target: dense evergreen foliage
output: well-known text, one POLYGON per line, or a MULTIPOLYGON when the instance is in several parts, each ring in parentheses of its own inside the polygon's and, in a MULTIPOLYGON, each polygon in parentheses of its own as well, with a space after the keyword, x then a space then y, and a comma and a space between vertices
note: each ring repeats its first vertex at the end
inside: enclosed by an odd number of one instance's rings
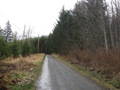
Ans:
POLYGON ((9 56, 9 49, 8 45, 4 39, 2 38, 4 37, 0 37, 0 59, 4 59, 5 57, 9 56))
POLYGON ((50 34, 47 40, 47 47, 48 53, 54 53, 52 52, 59 53, 67 53, 73 50, 84 50, 88 49, 94 51, 94 52, 99 49, 101 48, 107 51, 110 49, 119 49, 120 44, 119 41, 120 41, 119 34, 120 30, 119 23, 120 15, 119 11, 120 11, 119 3, 113 1, 111 6, 109 7, 105 0, 83 0, 78 2, 77 2, 73 10, 64 10, 64 8, 61 10, 59 18, 55 27, 52 34, 50 34))
POLYGON ((8 21, 6 25, 5 29, 0 29, 0 59, 4 59, 8 57, 12 57, 14 58, 22 55, 23 56, 27 56, 31 54, 37 53, 41 53, 45 52, 45 45, 47 37, 45 36, 38 37, 34 38, 29 37, 30 35, 30 30, 29 30, 25 32, 25 29, 23 33, 22 39, 18 39, 17 34, 13 33, 12 31, 10 22, 8 21))

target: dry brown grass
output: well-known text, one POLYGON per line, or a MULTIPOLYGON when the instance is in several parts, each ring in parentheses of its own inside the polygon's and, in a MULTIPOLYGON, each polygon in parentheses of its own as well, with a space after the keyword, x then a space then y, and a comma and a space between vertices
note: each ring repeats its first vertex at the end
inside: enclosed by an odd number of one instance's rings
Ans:
POLYGON ((7 86, 11 85, 12 83, 12 85, 16 84, 14 85, 18 84, 18 85, 22 83, 23 82, 29 83, 28 82, 33 78, 31 78, 34 74, 35 67, 37 63, 42 61, 44 57, 44 54, 35 54, 31 55, 27 57, 24 58, 22 57, 12 59, 14 58, 8 58, 5 60, 0 61, 0 89, 5 89, 7 90, 7 86))
POLYGON ((63 57, 67 60, 71 62, 71 64, 78 64, 80 65, 96 71, 99 73, 101 73, 105 75, 110 78, 114 79, 118 81, 120 81, 120 51, 116 50, 109 50, 107 54, 106 53, 104 49, 101 49, 96 52, 96 53, 89 50, 79 51, 81 50, 77 51, 73 51, 68 54, 65 56, 63 57))

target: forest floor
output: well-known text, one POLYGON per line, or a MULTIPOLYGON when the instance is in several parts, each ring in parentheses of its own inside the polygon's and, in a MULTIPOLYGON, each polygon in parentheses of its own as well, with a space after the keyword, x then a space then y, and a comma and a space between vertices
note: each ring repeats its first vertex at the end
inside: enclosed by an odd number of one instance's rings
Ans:
POLYGON ((8 58, 5 60, 1 60, 0 63, 0 90, 35 90, 36 86, 35 88, 35 82, 39 75, 41 70, 43 61, 45 56, 45 54, 35 54, 25 57, 12 58, 8 58))

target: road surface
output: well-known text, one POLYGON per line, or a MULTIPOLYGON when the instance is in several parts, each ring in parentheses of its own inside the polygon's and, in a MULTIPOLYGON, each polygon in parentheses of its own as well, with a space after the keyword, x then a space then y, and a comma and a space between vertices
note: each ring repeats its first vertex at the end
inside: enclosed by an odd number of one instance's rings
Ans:
POLYGON ((106 90, 106 89, 99 85, 94 82, 86 77, 85 77, 81 75, 77 72, 73 70, 64 64, 54 58, 50 55, 46 55, 46 58, 45 58, 42 70, 42 74, 41 75, 38 79, 36 83, 37 87, 37 90, 106 90))

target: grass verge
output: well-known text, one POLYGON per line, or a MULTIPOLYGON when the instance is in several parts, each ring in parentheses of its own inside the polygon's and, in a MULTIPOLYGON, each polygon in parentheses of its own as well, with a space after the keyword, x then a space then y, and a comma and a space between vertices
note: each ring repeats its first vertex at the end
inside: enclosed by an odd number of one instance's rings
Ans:
POLYGON ((27 57, 24 58, 22 57, 17 58, 13 59, 9 58, 5 60, 0 61, 0 90, 35 90, 35 82, 39 75, 42 67, 43 62, 45 55, 46 54, 35 54, 31 55, 27 57))
POLYGON ((97 83, 105 87, 110 89, 111 90, 120 90, 120 82, 116 81, 106 77, 106 76, 96 72, 97 71, 91 70, 89 69, 81 66, 77 64, 71 64, 71 62, 66 60, 58 55, 54 54, 52 54, 53 57, 62 62, 71 68, 83 75, 90 78, 96 82, 97 83))

